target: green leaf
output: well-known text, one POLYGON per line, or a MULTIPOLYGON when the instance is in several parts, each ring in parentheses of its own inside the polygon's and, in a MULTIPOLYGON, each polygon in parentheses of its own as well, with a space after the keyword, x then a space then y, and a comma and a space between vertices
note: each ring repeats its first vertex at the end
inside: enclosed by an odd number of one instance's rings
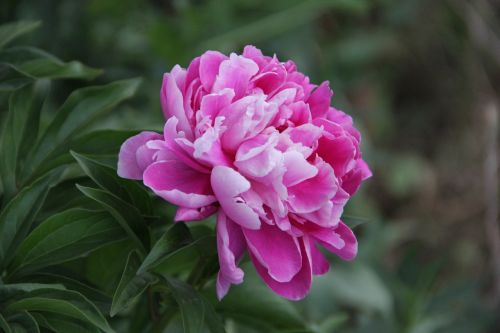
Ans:
POLYGON ((362 224, 370 222, 369 220, 364 218, 352 216, 344 216, 343 215, 342 220, 350 229, 353 229, 362 224))
POLYGON ((57 114, 33 150, 30 161, 23 170, 23 179, 28 178, 33 178, 32 174, 37 175, 37 169, 41 167, 45 161, 49 161, 57 156, 53 155, 59 147, 65 145, 74 136, 84 129, 105 112, 109 110, 124 100, 131 97, 136 91, 140 83, 140 79, 130 79, 115 82, 102 86, 90 87, 77 90, 70 95, 57 114))
POLYGON ((54 313, 85 321, 106 332, 114 332, 96 306, 78 292, 66 290, 43 289, 39 289, 26 294, 21 298, 9 304, 6 308, 7 311, 34 311, 54 313))
POLYGON ((5 122, 6 126, 2 133, 1 143, 2 159, 0 159, 0 173, 4 187, 4 195, 9 200, 17 191, 17 170, 26 152, 34 143, 38 132, 40 111, 46 92, 46 85, 40 83, 36 85, 28 85, 12 93, 9 100, 9 112, 5 122))
POLYGON ((72 151, 71 153, 85 173, 104 190, 107 190, 117 196, 138 208, 145 214, 151 214, 152 208, 150 197, 146 190, 136 183, 125 180, 119 177, 116 170, 97 161, 87 156, 72 151))
POLYGON ((5 266, 8 262, 19 244, 28 232, 35 217, 39 209, 42 205, 45 197, 53 180, 59 174, 55 173, 50 173, 36 181, 33 185, 22 190, 2 211, 0 215, 0 268, 5 266))
POLYGON ((159 262, 167 258, 171 254, 183 247, 188 245, 192 242, 192 238, 188 228, 182 223, 176 223, 169 228, 154 245, 152 249, 146 257, 138 270, 139 274, 148 270, 153 267, 159 262))
POLYGON ((67 289, 79 292, 91 301, 104 313, 108 313, 112 299, 101 291, 90 285, 90 283, 77 274, 60 268, 61 267, 52 267, 54 268, 47 269, 43 271, 39 271, 26 277, 27 279, 41 283, 57 283, 62 285, 67 289))
POLYGON ((29 292, 40 289, 65 289, 63 285, 57 284, 31 283, 13 283, 11 284, 0 284, 0 304, 7 301, 11 298, 15 297, 19 298, 29 292))
POLYGON ((150 285, 156 282, 157 278, 151 274, 145 273, 137 274, 137 270, 141 264, 141 260, 136 252, 132 251, 128 257, 127 262, 120 281, 114 295, 110 313, 113 318, 119 311, 124 309, 137 299, 146 289, 150 285))
POLYGON ((144 253, 146 248, 149 248, 149 232, 140 213, 136 208, 112 194, 103 190, 77 185, 77 187, 83 194, 101 204, 103 208, 107 210, 119 223, 131 239, 135 241, 139 249, 144 253))
POLYGON ((53 157, 49 160, 46 160, 38 170, 38 174, 42 174, 56 167, 74 162, 74 157, 68 152, 71 150, 76 151, 82 154, 89 154, 98 155, 109 154, 117 156, 122 143, 128 138, 138 133, 136 131, 104 130, 100 130, 81 135, 62 144, 53 151, 51 155, 53 157))
POLYGON ((246 269, 243 265, 245 273, 245 282, 239 285, 232 286, 230 292, 225 296, 223 300, 216 304, 217 311, 225 316, 263 331, 281 330, 288 331, 297 331, 307 329, 301 315, 297 310, 292 303, 275 294, 260 281, 260 278, 253 269, 246 269))
POLYGON ((205 325, 206 324, 212 333, 216 333, 225 332, 224 325, 209 302, 200 294, 189 285, 177 279, 166 277, 165 280, 169 287, 179 307, 181 313, 184 330, 185 333, 198 333, 202 332, 205 325))
POLYGON ((52 55, 39 49, 31 47, 14 47, 0 52, 0 62, 4 65, 10 66, 11 69, 16 71, 20 75, 34 79, 92 79, 99 75, 101 71, 84 65, 77 61, 64 62, 52 55))
POLYGON ((56 333, 97 333, 101 332, 98 328, 92 325, 80 320, 76 320, 71 318, 50 313, 34 313, 33 316, 40 326, 48 329, 56 333))
POLYGON ((46 266, 53 265, 80 257, 106 244, 118 241, 125 238, 126 236, 119 224, 106 212, 99 212, 80 209, 71 209, 55 215, 43 222, 31 232, 19 247, 9 269, 10 275, 14 275, 39 269, 46 266))
POLYGON ((11 22, 0 26, 0 49, 10 42, 16 38, 32 31, 37 28, 41 25, 41 21, 19 21, 15 22, 11 22))
POLYGON ((214 235, 207 235, 195 240, 192 242, 176 250, 164 255, 153 263, 149 265, 149 269, 161 274, 176 274, 187 270, 191 270, 193 266, 198 265, 200 259, 212 258, 215 253, 216 255, 216 239, 214 235))
POLYGON ((10 326, 4 317, 0 313, 0 327, 3 331, 5 333, 12 333, 11 327, 10 326))
POLYGON ((8 317, 8 321, 9 321, 12 333, 40 333, 39 327, 36 321, 31 314, 25 311, 21 311, 23 312, 18 312, 8 317))

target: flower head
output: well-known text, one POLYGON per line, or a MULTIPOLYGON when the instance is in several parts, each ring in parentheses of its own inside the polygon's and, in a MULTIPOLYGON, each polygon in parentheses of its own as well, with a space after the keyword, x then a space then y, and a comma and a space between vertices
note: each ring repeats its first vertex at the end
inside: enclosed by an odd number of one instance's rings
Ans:
POLYGON ((176 221, 196 221, 217 213, 217 241, 220 269, 217 279, 217 295, 222 299, 231 285, 243 282, 244 273, 237 265, 246 250, 260 275, 271 289, 283 297, 294 300, 303 298, 310 289, 312 276, 327 273, 329 264, 317 247, 321 246, 345 260, 353 259, 357 252, 357 242, 354 234, 340 219, 345 204, 371 172, 361 157, 359 132, 354 128, 351 117, 330 106, 332 92, 327 81, 318 86, 310 83, 308 77, 298 71, 293 61, 281 62, 275 57, 264 56, 256 47, 246 46, 241 56, 232 53, 229 57, 218 52, 208 51, 192 61, 187 70, 177 66, 164 75, 160 96, 166 122, 163 135, 152 132, 144 132, 127 140, 121 147, 117 171, 121 177, 140 180, 159 196, 178 207, 176 221))

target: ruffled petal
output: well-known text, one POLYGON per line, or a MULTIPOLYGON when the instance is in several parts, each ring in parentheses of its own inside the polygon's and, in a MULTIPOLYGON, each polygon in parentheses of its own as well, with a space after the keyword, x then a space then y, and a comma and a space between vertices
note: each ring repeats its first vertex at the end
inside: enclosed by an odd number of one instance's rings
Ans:
POLYGON ((120 177, 130 179, 141 180, 143 177, 143 173, 147 166, 154 162, 154 156, 155 150, 146 147, 146 143, 150 141, 159 139, 163 136, 157 133, 144 131, 126 140, 122 145, 120 149, 118 160, 117 172, 120 177))

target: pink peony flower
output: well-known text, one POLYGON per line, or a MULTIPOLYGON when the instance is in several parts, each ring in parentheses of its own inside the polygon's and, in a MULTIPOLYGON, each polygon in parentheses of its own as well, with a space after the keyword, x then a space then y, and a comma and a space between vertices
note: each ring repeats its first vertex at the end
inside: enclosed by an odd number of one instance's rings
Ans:
POLYGON ((217 241, 220 269, 217 279, 217 294, 220 300, 227 293, 230 285, 242 283, 245 274, 237 265, 246 250, 260 275, 273 291, 286 298, 296 300, 303 298, 310 289, 312 276, 327 273, 329 264, 317 247, 323 247, 345 260, 352 260, 357 255, 357 242, 354 234, 340 219, 345 204, 371 172, 361 157, 359 132, 353 127, 352 118, 330 106, 332 91, 326 81, 319 86, 310 83, 308 77, 297 71, 293 61, 281 62, 275 57, 264 56, 256 47, 246 46, 242 55, 232 54, 228 57, 218 52, 208 51, 192 61, 187 70, 177 66, 164 76, 160 97, 166 122, 163 135, 151 132, 144 132, 127 140, 121 147, 117 171, 121 177, 140 180, 160 197, 179 207, 176 214, 176 221, 201 220, 217 213, 217 241))

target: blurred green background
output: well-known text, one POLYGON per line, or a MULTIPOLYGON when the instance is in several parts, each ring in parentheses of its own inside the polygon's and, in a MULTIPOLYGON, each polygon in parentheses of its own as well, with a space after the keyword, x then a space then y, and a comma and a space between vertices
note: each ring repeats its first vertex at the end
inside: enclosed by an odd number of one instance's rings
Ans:
MULTIPOLYGON (((191 59, 208 49, 239 53, 246 44, 254 44, 268 54, 276 53, 281 60, 292 59, 316 84, 328 79, 334 91, 333 104, 351 115, 363 135, 364 155, 375 174, 350 203, 346 215, 368 221, 355 229, 360 241, 360 255, 354 262, 344 263, 332 257, 332 269, 328 275, 316 279, 311 295, 303 301, 293 304, 306 319, 326 332, 493 333, 500 331, 498 276, 493 271, 493 263, 500 261, 491 244, 500 236, 487 231, 486 220, 498 224, 498 166, 492 158, 498 150, 498 110, 500 79, 500 7, 498 1, 437 0, 171 0, 79 0, 67 1, 45 0, 1 0, 0 17, 2 22, 24 19, 43 20, 43 27, 24 40, 67 60, 77 59, 90 66, 105 69, 96 82, 139 76, 144 78, 140 92, 131 104, 115 113, 102 127, 161 129, 163 124, 158 97, 162 75, 176 64, 186 67, 191 59)), ((60 103, 72 89, 89 84, 84 81, 60 81, 51 102, 60 103)), ((229 297, 246 297, 244 286, 233 287, 229 297)), ((254 331, 229 323, 228 333, 254 331)), ((252 268, 247 267, 247 284, 263 284, 253 280, 252 268)), ((269 313, 280 312, 269 304, 269 313)))

